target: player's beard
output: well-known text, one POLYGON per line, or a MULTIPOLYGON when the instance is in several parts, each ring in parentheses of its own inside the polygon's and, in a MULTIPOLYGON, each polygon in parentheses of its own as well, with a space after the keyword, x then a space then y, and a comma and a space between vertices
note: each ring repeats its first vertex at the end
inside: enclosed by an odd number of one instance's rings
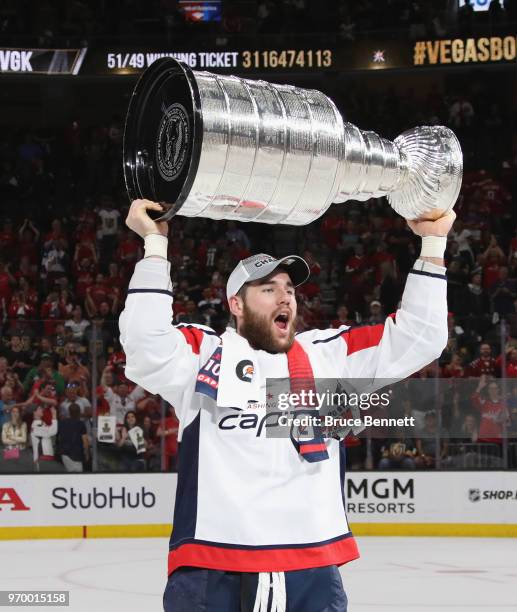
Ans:
POLYGON ((284 339, 279 339, 274 336, 274 321, 268 316, 259 314, 251 310, 244 301, 243 308, 243 316, 241 324, 239 328, 239 334, 246 338, 253 348, 259 350, 264 350, 271 353, 276 353, 287 352, 291 347, 294 341, 296 326, 296 317, 289 321, 289 333, 284 339))

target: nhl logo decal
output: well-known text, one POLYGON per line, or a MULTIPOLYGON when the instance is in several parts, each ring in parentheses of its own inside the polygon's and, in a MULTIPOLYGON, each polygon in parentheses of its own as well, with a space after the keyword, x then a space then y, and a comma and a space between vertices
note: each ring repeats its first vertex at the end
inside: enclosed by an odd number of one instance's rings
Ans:
POLYGON ((471 502, 475 502, 480 501, 481 497, 481 494, 479 489, 469 489, 468 496, 469 494, 469 499, 471 502))

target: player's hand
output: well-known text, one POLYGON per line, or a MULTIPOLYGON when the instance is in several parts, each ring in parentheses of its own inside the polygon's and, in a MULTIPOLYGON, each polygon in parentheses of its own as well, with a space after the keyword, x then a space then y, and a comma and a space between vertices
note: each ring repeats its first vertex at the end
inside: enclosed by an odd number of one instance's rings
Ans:
POLYGON ((417 235, 422 236, 447 236, 452 227, 453 223, 456 218, 456 213, 452 210, 445 215, 433 221, 427 221, 409 220, 407 221, 409 228, 417 235))
POLYGON ((159 212, 163 212, 163 208, 160 204, 144 199, 138 199, 133 201, 129 210, 126 220, 126 225, 142 238, 149 234, 159 234, 167 236, 168 232, 168 223, 165 221, 155 221, 149 217, 146 210, 153 210, 159 212))

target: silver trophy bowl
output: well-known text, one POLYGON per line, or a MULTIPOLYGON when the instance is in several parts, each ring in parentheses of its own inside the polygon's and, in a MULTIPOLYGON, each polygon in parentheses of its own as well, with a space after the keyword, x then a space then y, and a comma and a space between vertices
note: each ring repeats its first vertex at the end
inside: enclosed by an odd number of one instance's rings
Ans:
POLYGON ((319 91, 194 71, 172 58, 162 58, 146 70, 134 90, 127 115, 124 139, 124 174, 130 199, 145 198, 162 203, 166 212, 161 218, 168 219, 175 215, 278 224, 305 225, 320 217, 331 204, 350 200, 361 201, 386 196, 393 209, 407 219, 437 219, 452 208, 459 193, 462 176, 462 155, 459 142, 451 130, 441 126, 416 127, 398 136, 393 142, 344 121, 333 102, 319 91))

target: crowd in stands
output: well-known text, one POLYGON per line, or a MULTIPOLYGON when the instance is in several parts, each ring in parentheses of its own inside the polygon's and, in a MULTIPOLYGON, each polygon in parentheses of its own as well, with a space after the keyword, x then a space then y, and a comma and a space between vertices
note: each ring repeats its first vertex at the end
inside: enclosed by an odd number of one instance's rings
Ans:
POLYGON ((195 39, 201 42, 209 33, 219 46, 238 40, 239 35, 282 36, 298 33, 312 36, 322 34, 333 35, 336 42, 344 43, 373 35, 400 36, 404 33, 412 39, 498 33, 512 27, 517 21, 517 2, 513 0, 490 0, 487 11, 475 12, 472 0, 466 0, 461 4, 444 0, 386 0, 382 2, 371 0, 225 0, 221 3, 220 20, 207 23, 192 22, 200 17, 188 17, 183 6, 190 3, 177 0, 157 0, 143 3, 136 0, 76 0, 72 1, 30 0, 4 0, 0 9, 0 31, 5 45, 22 38, 30 44, 46 47, 87 45, 103 41, 112 45, 115 41, 140 43, 144 40, 160 44, 181 43, 195 39))
MULTIPOLYGON (((117 321, 135 263, 142 257, 142 241, 123 225, 129 203, 123 185, 121 162, 122 120, 116 115, 103 125, 85 126, 78 117, 58 131, 15 132, 6 128, 0 132, 0 425, 2 436, 0 470, 65 470, 96 469, 176 469, 178 424, 173 409, 124 378, 125 357, 119 344, 117 321)), ((440 360, 414 375, 411 380, 433 386, 427 401, 406 382, 396 392, 398 411, 415 416, 417 427, 414 433, 379 431, 373 440, 348 439, 350 463, 355 467, 495 467, 504 462, 516 466, 517 408, 517 238, 516 225, 517 151, 512 150, 510 113, 491 91, 478 88, 475 94, 438 95, 420 99, 388 91, 384 95, 356 97, 353 92, 337 101, 353 122, 389 137, 417 123, 449 123, 463 142, 466 166, 462 190, 455 210, 459 213, 445 253, 448 278, 449 342, 440 360)), ((383 199, 332 206, 322 218, 306 227, 266 226, 176 216, 171 223, 169 249, 175 294, 173 318, 176 323, 202 323, 221 333, 228 322, 225 288, 227 276, 238 260, 258 251, 280 255, 302 253, 311 267, 311 278, 298 290, 298 330, 343 325, 379 325, 397 309, 406 277, 419 251, 419 240, 383 199)))

